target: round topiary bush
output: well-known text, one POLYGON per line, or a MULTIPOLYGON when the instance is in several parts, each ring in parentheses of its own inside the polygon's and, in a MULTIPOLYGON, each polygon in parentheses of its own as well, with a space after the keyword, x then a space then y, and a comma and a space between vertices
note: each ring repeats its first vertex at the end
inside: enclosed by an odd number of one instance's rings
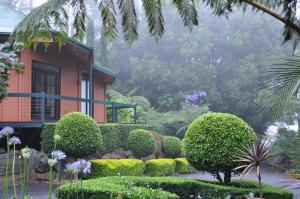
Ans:
POLYGON ((236 160, 236 157, 242 148, 242 145, 247 145, 253 143, 256 139, 256 135, 252 128, 244 121, 236 116, 225 113, 209 113, 200 117, 191 123, 185 135, 183 142, 183 147, 187 160, 198 170, 207 171, 213 174, 217 179, 225 184, 229 184, 231 177, 231 173, 233 169, 240 165, 236 160), (224 179, 221 179, 220 172, 224 173, 224 179))
POLYGON ((141 158, 139 157, 144 157, 149 155, 153 153, 154 152, 156 147, 155 144, 155 139, 154 137, 149 131, 141 129, 135 129, 137 130, 133 130, 129 135, 128 140, 128 144, 129 150, 131 150, 134 155, 135 156, 141 158))
POLYGON ((89 155, 97 151, 101 147, 102 143, 102 138, 100 130, 98 125, 95 120, 89 116, 79 112, 73 112, 66 115, 58 121, 55 130, 55 134, 61 137, 58 143, 58 148, 65 152, 68 155, 74 157, 81 157, 89 155))
POLYGON ((182 148, 181 142, 178 138, 170 136, 167 137, 166 136, 163 142, 163 150, 166 156, 166 157, 171 158, 177 158, 181 156, 182 148))

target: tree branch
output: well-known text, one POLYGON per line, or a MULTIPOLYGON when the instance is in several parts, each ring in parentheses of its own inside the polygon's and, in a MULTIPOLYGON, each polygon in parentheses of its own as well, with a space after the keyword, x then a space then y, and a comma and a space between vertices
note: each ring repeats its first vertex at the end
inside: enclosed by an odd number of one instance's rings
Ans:
POLYGON ((281 15, 277 13, 271 9, 264 5, 254 0, 243 0, 247 3, 260 10, 261 10, 266 13, 272 16, 288 26, 290 26, 292 29, 300 34, 300 26, 281 15))

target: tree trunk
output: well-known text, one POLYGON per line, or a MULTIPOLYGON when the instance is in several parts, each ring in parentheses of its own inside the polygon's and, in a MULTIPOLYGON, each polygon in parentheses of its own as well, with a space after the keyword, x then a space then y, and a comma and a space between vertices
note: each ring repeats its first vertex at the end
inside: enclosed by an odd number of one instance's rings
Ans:
POLYGON ((225 185, 229 185, 231 181, 231 171, 225 171, 224 174, 224 183, 225 185))
POLYGON ((218 171, 216 174, 216 178, 219 182, 223 184, 223 181, 218 171))

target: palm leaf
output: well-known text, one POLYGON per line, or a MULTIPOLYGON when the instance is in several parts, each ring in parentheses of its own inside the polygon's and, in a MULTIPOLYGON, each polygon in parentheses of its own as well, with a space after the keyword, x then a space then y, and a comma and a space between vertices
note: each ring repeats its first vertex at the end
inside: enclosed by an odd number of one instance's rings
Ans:
POLYGON ((84 3, 84 0, 72 0, 71 5, 74 11, 75 15, 73 25, 75 32, 73 36, 73 37, 78 39, 81 40, 83 39, 85 31, 86 31, 86 17, 87 11, 86 7, 84 3))
POLYGON ((96 0, 96 4, 98 5, 98 9, 100 10, 102 19, 102 23, 105 30, 105 36, 112 38, 114 38, 117 36, 116 21, 116 13, 115 6, 113 0, 96 0))
POLYGON ((290 58, 284 59, 279 63, 274 66, 275 67, 270 68, 266 75, 268 79, 265 82, 265 87, 260 91, 258 101, 259 108, 261 113, 269 115, 271 119, 275 120, 279 118, 292 100, 298 93, 299 88, 300 84, 300 56, 293 56, 290 58))
POLYGON ((157 40, 163 36, 165 30, 164 29, 164 19, 162 14, 161 5, 161 1, 159 0, 143 0, 143 5, 148 22, 149 31, 152 37, 153 36, 157 40))
POLYGON ((119 0, 119 7, 122 17, 122 28, 125 41, 128 41, 130 44, 134 42, 138 38, 138 34, 137 30, 138 22, 135 8, 134 4, 134 0, 119 0))
POLYGON ((178 11, 181 16, 185 26, 189 27, 190 31, 192 29, 193 25, 198 25, 198 19, 197 12, 195 6, 194 0, 173 0, 173 2, 176 6, 178 11))

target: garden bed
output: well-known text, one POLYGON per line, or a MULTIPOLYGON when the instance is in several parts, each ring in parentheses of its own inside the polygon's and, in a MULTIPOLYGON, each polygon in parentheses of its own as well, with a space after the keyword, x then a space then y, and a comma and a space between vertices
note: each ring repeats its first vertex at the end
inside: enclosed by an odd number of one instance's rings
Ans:
MULTIPOLYGON (((234 198, 251 193, 258 195, 258 184, 253 181, 233 181, 232 186, 223 186, 218 183, 198 180, 175 177, 125 177, 105 177, 83 181, 83 193, 86 198, 111 198, 111 196, 121 196, 124 198, 139 198, 143 195, 143 198, 154 198, 158 196, 161 198, 181 198, 200 197, 204 199, 212 199, 225 198, 230 195, 234 198)), ((263 197, 266 199, 292 199, 293 195, 290 191, 280 188, 265 184, 263 186, 263 197)), ((57 191, 61 199, 62 198, 66 198, 70 194, 71 198, 75 197, 77 193, 81 193, 79 183, 75 183, 71 187, 67 184, 61 187, 57 191)))

